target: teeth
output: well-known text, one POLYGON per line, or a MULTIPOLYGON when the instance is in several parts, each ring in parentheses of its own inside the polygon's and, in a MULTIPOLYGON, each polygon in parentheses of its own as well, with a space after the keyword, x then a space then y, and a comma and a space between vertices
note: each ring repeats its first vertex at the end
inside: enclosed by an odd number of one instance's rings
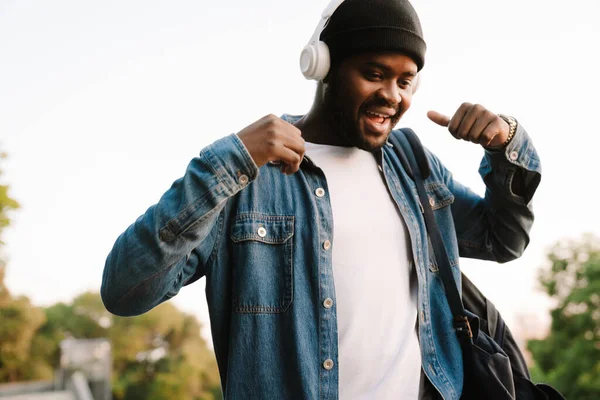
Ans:
POLYGON ((377 113, 370 111, 366 111, 366 114, 370 115, 372 117, 376 117, 377 119, 377 123, 379 124, 383 124, 390 116, 385 115, 377 113))
POLYGON ((385 115, 384 115, 370 111, 366 111, 366 113, 376 116, 384 118, 389 118, 389 116, 385 115))
POLYGON ((385 121, 387 118, 391 118, 390 117, 389 115, 385 115, 381 114, 371 111, 366 111, 367 114, 373 115, 380 118, 384 118, 383 119, 381 122, 385 121))

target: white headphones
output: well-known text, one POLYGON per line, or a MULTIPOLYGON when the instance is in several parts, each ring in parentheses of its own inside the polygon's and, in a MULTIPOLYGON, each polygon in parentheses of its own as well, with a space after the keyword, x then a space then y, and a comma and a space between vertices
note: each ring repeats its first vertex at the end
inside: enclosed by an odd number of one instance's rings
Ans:
MULTIPOLYGON (((300 55, 300 68, 305 78, 319 81, 324 79, 327 75, 330 69, 331 61, 329 49, 326 43, 320 40, 320 36, 336 9, 342 4, 344 0, 332 0, 321 14, 321 18, 311 38, 308 43, 303 49, 300 55)), ((413 86, 413 92, 414 94, 420 85, 420 71, 414 79, 413 86)))
POLYGON ((302 72, 306 79, 310 79, 319 81, 324 79, 329 71, 331 62, 329 48, 325 42, 320 41, 320 35, 335 11, 344 0, 332 0, 323 12, 317 27, 308 43, 301 52, 300 59, 300 67, 302 72))

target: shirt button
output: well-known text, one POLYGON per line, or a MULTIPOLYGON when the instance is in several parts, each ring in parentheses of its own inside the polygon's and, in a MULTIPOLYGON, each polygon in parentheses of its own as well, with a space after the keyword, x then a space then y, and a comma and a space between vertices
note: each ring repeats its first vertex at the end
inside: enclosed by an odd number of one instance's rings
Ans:
POLYGON ((239 177, 239 183, 243 185, 245 185, 247 184, 249 180, 247 176, 247 175, 244 174, 239 177))
POLYGON ((326 370, 331 370, 333 368, 334 364, 333 360, 329 359, 328 359, 324 361, 323 366, 326 370))
POLYGON ((324 308, 329 309, 333 306, 333 300, 330 298, 326 298, 323 302, 323 304, 324 308))
POLYGON ((514 151, 510 152, 509 156, 510 160, 515 161, 517 160, 519 155, 517 151, 514 151))
POLYGON ((431 207, 434 207, 435 205, 435 199, 430 197, 429 199, 429 203, 431 207))
POLYGON ((258 231, 257 232, 259 236, 264 238, 266 236, 266 232, 267 233, 265 228, 263 227, 259 227, 258 231))
POLYGON ((325 194, 325 190, 322 188, 317 188, 315 192, 316 196, 320 198, 322 198, 325 194))
POLYGON ((325 250, 329 250, 331 247, 331 242, 328 240, 327 240, 323 243, 323 247, 325 250))

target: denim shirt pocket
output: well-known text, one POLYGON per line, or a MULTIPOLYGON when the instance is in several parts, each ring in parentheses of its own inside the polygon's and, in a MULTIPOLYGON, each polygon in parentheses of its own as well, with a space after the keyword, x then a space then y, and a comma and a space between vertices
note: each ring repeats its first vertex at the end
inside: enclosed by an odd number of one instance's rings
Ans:
POLYGON ((285 312, 291 304, 293 297, 293 250, 294 216, 269 215, 260 213, 251 212, 238 214, 232 223, 230 237, 232 242, 233 270, 233 306, 235 312, 247 314, 273 314, 285 312))
MULTIPOLYGON (((454 195, 445 184, 438 182, 433 182, 425 185, 428 198, 429 204, 434 212, 434 216, 441 233, 444 242, 451 266, 458 266, 459 262, 453 219, 450 206, 454 201, 454 195)), ((429 267, 431 272, 438 273, 438 267, 431 247, 431 243, 429 243, 430 266, 429 267)))

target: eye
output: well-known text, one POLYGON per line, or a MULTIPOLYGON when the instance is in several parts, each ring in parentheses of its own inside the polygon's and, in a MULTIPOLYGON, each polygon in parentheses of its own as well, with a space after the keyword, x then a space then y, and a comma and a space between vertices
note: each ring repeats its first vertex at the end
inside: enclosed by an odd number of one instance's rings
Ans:
POLYGON ((379 81, 383 79, 383 74, 380 73, 380 72, 373 70, 367 70, 363 72, 363 74, 366 79, 373 81, 379 81))
POLYGON ((399 80, 398 82, 398 86, 403 89, 408 88, 412 85, 412 81, 410 80, 405 79, 403 80, 399 80))

